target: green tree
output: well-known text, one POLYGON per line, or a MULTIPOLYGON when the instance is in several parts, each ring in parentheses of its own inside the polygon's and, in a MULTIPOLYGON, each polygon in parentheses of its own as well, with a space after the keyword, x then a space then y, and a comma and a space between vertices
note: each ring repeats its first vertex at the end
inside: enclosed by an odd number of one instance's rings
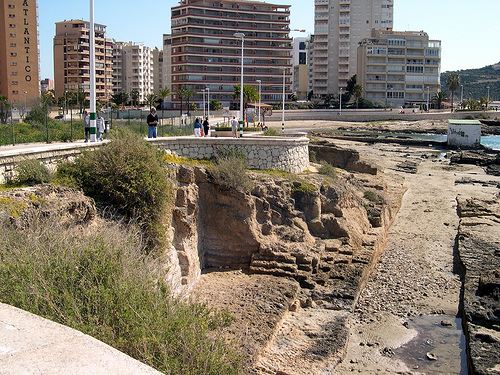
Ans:
POLYGON ((161 100, 161 107, 163 110, 164 106, 164 103, 167 97, 170 96, 171 92, 172 91, 168 88, 167 87, 160 89, 158 93, 158 96, 161 100))
POLYGON ((480 106, 483 110, 487 110, 489 106, 490 102, 487 97, 483 96, 482 96, 479 101, 480 106))
POLYGON ((132 103, 132 105, 137 106, 139 105, 140 93, 138 89, 133 89, 130 94, 130 98, 132 103))
POLYGON ((348 103, 351 99, 351 98, 354 94, 354 89, 357 83, 357 75, 353 75, 347 82, 346 88, 343 94, 342 95, 342 99, 343 103, 348 103))
POLYGON ((192 110, 191 102, 190 101, 194 94, 193 90, 189 88, 185 88, 184 95, 184 99, 186 100, 187 104, 188 111, 188 115, 190 115, 190 110, 192 110))
POLYGON ((224 109, 222 103, 218 100, 213 99, 213 100, 210 101, 210 110, 217 111, 224 109))
POLYGON ((182 115, 183 111, 183 104, 185 97, 186 93, 186 89, 184 86, 180 86, 177 90, 176 94, 180 102, 180 115, 182 115))
POLYGON ((148 105, 150 109, 154 107, 155 107, 155 103, 157 103, 159 99, 157 95, 153 93, 146 95, 146 102, 148 105))
POLYGON ((307 95, 307 100, 310 101, 313 99, 314 95, 314 94, 313 90, 310 90, 307 95))
POLYGON ((451 109, 453 112, 454 108, 454 95, 460 86, 460 79, 457 73, 453 73, 448 76, 446 83, 447 87, 451 94, 451 109))
POLYGON ((438 91, 434 96, 432 100, 436 103, 437 109, 441 109, 443 101, 446 99, 445 93, 442 91, 438 91))
POLYGON ((359 101, 362 97, 363 93, 363 87, 359 84, 355 84, 353 88, 353 93, 356 103, 356 108, 359 108, 359 101))
POLYGON ((118 106, 120 106, 123 108, 128 101, 129 99, 129 94, 126 92, 118 92, 112 95, 112 102, 118 106))
MULTIPOLYGON (((243 88, 243 110, 247 109, 247 104, 250 102, 255 102, 259 101, 259 97, 258 90, 253 86, 248 85, 244 85, 243 88)), ((234 87, 233 98, 235 99, 239 99, 240 97, 240 85, 235 85, 234 87)))
POLYGON ((0 123, 1 123, 5 124, 10 114, 10 110, 12 106, 11 104, 5 96, 0 96, 0 123))

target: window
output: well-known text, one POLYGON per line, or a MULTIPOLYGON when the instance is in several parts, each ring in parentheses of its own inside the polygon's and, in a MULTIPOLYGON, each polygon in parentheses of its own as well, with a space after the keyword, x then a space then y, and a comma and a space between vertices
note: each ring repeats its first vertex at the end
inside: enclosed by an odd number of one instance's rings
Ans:
POLYGON ((8 35, 12 38, 15 38, 16 36, 16 34, 15 33, 11 33, 8 35))
POLYGON ((11 52, 10 55, 12 57, 17 57, 17 53, 15 52, 11 52))
POLYGON ((17 46, 16 43, 10 43, 10 47, 13 48, 15 48, 17 46))
POLYGON ((15 7, 15 5, 13 4, 9 4, 8 7, 8 9, 14 9, 15 7))
POLYGON ((14 24, 9 24, 9 28, 14 28, 17 26, 14 24))
POLYGON ((305 50, 306 48, 306 43, 304 42, 300 42, 299 45, 299 50, 305 50))
POLYGON ((14 17, 15 19, 15 14, 9 14, 9 18, 13 19, 14 17))

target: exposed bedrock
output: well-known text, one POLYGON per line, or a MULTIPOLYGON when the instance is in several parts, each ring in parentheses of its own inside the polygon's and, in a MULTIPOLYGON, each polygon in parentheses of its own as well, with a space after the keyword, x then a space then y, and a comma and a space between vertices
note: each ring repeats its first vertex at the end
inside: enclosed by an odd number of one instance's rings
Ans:
POLYGON ((469 355, 469 365, 472 374, 487 374, 500 372, 500 204, 498 200, 488 201, 458 197, 458 212, 460 219, 459 233, 457 239, 457 251, 464 273, 463 297, 464 325, 467 341, 467 347, 469 355))

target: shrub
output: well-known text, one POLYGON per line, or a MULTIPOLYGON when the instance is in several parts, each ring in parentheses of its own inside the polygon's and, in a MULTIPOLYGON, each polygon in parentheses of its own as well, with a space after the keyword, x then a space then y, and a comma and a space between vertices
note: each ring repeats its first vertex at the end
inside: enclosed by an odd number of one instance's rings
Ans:
POLYGON ((219 149, 215 158, 215 163, 209 170, 215 183, 224 188, 245 191, 249 191, 252 186, 251 180, 247 172, 247 162, 245 156, 238 151, 232 148, 227 148, 223 149, 219 149))
POLYGON ((66 181, 81 188, 85 194, 93 198, 99 206, 109 208, 128 219, 136 221, 140 225, 147 240, 150 250, 165 243, 168 226, 169 209, 171 205, 173 190, 172 184, 168 177, 166 168, 160 152, 132 133, 124 132, 117 132, 113 141, 96 150, 84 153, 71 164, 65 164, 59 168, 57 176, 59 181, 66 181))
POLYGON ((321 167, 319 169, 319 173, 326 176, 333 178, 336 178, 336 171, 334 167, 331 164, 324 162, 322 164, 321 162, 321 167))
POLYGON ((269 128, 262 134, 265 136, 279 136, 279 131, 274 128, 269 128))
POLYGON ((378 193, 374 191, 369 190, 364 192, 364 198, 373 203, 384 203, 384 199, 378 193))
POLYGON ((13 181, 15 185, 25 185, 32 186, 37 184, 46 183, 50 182, 52 177, 51 173, 47 167, 44 164, 37 160, 29 159, 31 160, 25 160, 21 162, 15 167, 16 175, 13 181))
POLYGON ((140 239, 137 234, 116 224, 104 223, 97 232, 92 229, 65 229, 54 224, 40 221, 28 229, 20 231, 9 225, 0 225, 2 236, 0 250, 0 301, 66 325, 90 335, 167 374, 237 374, 240 365, 239 358, 225 346, 221 339, 213 339, 210 334, 213 329, 227 325, 229 321, 227 314, 210 311, 202 305, 189 303, 173 297, 157 266, 152 259, 143 255, 140 239))

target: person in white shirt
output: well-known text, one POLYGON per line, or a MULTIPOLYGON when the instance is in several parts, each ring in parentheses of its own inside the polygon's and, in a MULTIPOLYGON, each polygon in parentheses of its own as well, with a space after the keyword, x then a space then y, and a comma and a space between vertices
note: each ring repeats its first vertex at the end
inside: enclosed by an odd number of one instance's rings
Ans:
POLYGON ((103 141, 103 134, 105 130, 105 121, 101 114, 99 114, 96 121, 97 133, 97 138, 99 141, 103 141))
POLYGON ((237 138, 237 131, 239 123, 234 116, 232 120, 231 119, 232 134, 234 138, 237 138))

